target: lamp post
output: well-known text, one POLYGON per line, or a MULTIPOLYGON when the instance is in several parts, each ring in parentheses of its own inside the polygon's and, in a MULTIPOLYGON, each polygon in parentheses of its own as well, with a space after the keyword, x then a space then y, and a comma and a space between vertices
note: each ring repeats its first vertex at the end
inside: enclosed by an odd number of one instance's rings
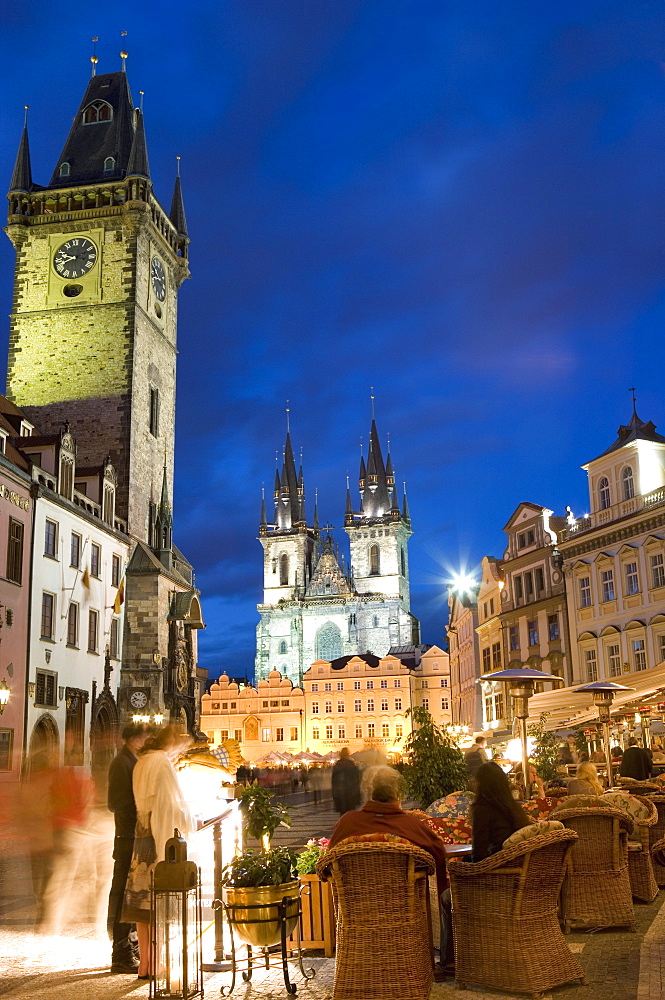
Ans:
POLYGON ((0 683, 0 715, 3 715, 4 709, 8 703, 11 691, 7 684, 4 678, 0 683))
POLYGON ((533 695, 535 684, 548 682, 564 684, 562 678, 531 668, 511 668, 480 676, 482 681, 500 681, 507 685, 512 701, 514 716, 519 719, 523 774, 526 794, 529 787, 528 768, 527 725, 529 699, 533 695))
POLYGON ((609 723, 612 703, 616 694, 635 689, 614 682, 606 681, 599 681, 586 684, 574 689, 576 693, 592 693, 594 703, 599 709, 599 720, 602 727, 604 748, 606 760, 608 780, 608 788, 613 782, 609 723))
POLYGON ((165 847, 165 860, 155 866, 152 881, 151 953, 154 976, 150 985, 150 1000, 189 1000, 203 995, 201 948, 201 882, 199 869, 194 861, 188 861, 186 842, 175 829, 174 837, 168 840, 165 847))

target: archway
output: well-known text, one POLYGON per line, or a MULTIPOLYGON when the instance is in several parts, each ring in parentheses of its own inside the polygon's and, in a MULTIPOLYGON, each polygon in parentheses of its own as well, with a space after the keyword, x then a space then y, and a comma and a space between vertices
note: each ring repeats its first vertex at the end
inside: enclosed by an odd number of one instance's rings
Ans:
POLYGON ((29 751, 28 770, 40 770, 52 763, 59 763, 59 749, 60 739, 57 724, 50 714, 46 713, 38 719, 33 728, 29 744, 29 751))

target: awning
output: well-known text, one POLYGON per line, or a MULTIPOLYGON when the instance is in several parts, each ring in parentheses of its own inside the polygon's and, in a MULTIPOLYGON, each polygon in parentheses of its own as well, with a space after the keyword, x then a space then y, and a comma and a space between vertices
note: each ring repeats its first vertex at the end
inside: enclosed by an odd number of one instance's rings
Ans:
MULTIPOLYGON (((549 713, 544 727, 550 731, 556 729, 581 725, 598 719, 598 710, 590 693, 574 691, 576 686, 540 693, 533 696, 529 702, 529 724, 534 724, 538 722, 542 713, 549 713)), ((621 714, 627 706, 655 700, 665 702, 665 661, 646 671, 623 674, 615 680, 628 685, 635 689, 616 696, 612 706, 612 714, 621 714)))

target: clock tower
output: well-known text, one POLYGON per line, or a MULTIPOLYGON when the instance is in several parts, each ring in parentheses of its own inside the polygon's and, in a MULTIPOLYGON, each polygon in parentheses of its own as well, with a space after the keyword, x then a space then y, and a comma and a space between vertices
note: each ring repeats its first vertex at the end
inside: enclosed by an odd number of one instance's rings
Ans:
POLYGON ((7 395, 45 435, 56 433, 67 423, 76 443, 73 502, 86 504, 85 473, 111 462, 117 475, 113 528, 128 535, 134 544, 124 573, 125 621, 118 698, 122 716, 138 711, 187 721, 189 729, 195 729, 203 672, 197 669, 196 629, 204 626, 191 566, 172 543, 172 527, 177 311, 178 290, 189 274, 187 229, 179 175, 176 179, 170 211, 164 210, 152 187, 142 112, 133 103, 123 61, 123 71, 98 75, 94 71, 47 185, 33 183, 27 131, 24 127, 8 195, 8 234, 16 249, 13 309, 10 320, 7 395))
POLYGON ((176 182, 171 211, 166 213, 152 188, 142 112, 134 107, 125 71, 96 75, 91 78, 49 183, 43 187, 32 182, 26 129, 23 134, 9 193, 8 234, 17 252, 8 364, 7 395, 46 433, 56 432, 67 420, 77 441, 77 462, 84 466, 98 466, 109 455, 118 475, 116 512, 131 536, 151 544, 166 455, 167 481, 172 496, 174 437, 177 302, 179 286, 189 275, 187 259, 188 239, 179 178, 176 182))

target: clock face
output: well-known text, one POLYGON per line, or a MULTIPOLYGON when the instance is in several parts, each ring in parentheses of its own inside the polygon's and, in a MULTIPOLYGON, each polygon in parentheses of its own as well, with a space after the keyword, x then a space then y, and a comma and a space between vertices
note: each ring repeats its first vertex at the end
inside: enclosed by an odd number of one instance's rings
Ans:
POLYGON ((53 265, 56 271, 61 277, 69 279, 82 277, 90 271, 97 261, 97 248, 88 238, 76 237, 60 245, 54 256, 53 265))
POLYGON ((187 684, 188 678, 188 674, 186 664, 182 661, 178 663, 176 670, 176 684, 179 690, 183 691, 187 684))
POLYGON ((153 289, 158 301, 163 302, 166 296, 166 282, 164 269, 162 263, 157 257, 153 257, 151 263, 151 280, 153 289))
POLYGON ((130 697, 130 701, 131 705, 135 708, 140 709, 145 707, 147 703, 147 695, 142 691, 133 691, 130 697))

